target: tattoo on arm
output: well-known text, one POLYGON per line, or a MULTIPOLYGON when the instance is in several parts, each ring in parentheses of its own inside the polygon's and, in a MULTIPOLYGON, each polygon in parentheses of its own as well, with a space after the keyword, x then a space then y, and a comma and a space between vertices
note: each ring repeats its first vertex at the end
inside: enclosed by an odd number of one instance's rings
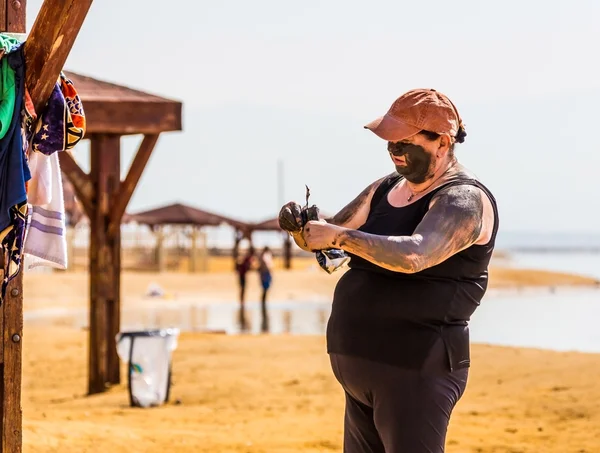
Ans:
POLYGON ((481 191, 475 186, 461 185, 442 190, 435 196, 427 213, 411 236, 382 236, 365 233, 354 230, 344 230, 336 241, 342 249, 359 256, 381 267, 394 271, 406 273, 414 273, 436 265, 474 244, 478 239, 482 229, 483 207, 481 191))
POLYGON ((373 194, 385 178, 381 178, 371 184, 362 191, 358 196, 331 218, 326 218, 327 223, 349 228, 358 228, 364 224, 369 214, 369 207, 373 194))

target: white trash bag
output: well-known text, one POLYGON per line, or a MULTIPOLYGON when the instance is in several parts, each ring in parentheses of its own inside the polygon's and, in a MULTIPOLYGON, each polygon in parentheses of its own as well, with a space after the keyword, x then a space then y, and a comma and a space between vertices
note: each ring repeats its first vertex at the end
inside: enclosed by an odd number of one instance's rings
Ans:
POLYGON ((160 330, 153 330, 129 332, 122 332, 117 335, 116 339, 118 355, 122 361, 129 364, 128 381, 130 401, 131 406, 141 407, 145 408, 160 405, 168 400, 171 382, 171 354, 176 348, 180 329, 162 329, 160 330))

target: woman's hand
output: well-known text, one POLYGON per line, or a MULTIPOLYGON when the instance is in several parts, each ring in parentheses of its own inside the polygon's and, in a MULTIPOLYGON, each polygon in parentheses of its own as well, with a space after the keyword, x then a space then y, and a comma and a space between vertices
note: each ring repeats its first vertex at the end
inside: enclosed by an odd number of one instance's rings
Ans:
POLYGON ((303 233, 302 235, 307 245, 307 248, 313 251, 323 250, 331 248, 336 248, 338 242, 338 237, 345 229, 345 228, 330 224, 323 220, 317 221, 309 221, 304 227, 303 233))
POLYGON ((304 251, 311 252, 312 250, 306 246, 305 240, 303 236, 302 231, 298 231, 298 232, 289 233, 292 237, 297 246, 304 251))
POLYGON ((285 231, 292 233, 297 233, 301 231, 302 227, 302 217, 301 213, 302 207, 297 203, 292 201, 285 204, 281 209, 278 216, 279 226, 285 231))

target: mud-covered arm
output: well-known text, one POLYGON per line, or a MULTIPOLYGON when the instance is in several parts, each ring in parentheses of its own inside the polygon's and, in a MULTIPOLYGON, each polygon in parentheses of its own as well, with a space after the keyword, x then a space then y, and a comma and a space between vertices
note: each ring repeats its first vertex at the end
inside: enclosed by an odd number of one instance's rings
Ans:
POLYGON ((415 273, 438 264, 475 243, 478 239, 482 230, 483 205, 481 191, 475 186, 462 185, 448 188, 439 192, 434 198, 427 213, 411 236, 380 236, 349 229, 343 229, 336 236, 334 246, 359 256, 379 266, 393 271, 405 273, 415 273))

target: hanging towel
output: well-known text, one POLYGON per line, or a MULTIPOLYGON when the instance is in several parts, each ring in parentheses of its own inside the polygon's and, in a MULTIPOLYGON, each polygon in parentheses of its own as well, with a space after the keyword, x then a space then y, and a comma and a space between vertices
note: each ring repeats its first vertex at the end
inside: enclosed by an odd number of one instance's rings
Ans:
MULTIPOLYGON (((49 186, 45 181, 43 187, 39 185, 34 189, 40 193, 35 194, 43 199, 50 193, 50 199, 48 203, 40 205, 33 204, 24 245, 24 252, 32 257, 29 268, 40 266, 49 266, 64 270, 67 266, 67 251, 65 217, 63 191, 58 152, 48 156, 37 152, 32 152, 30 158, 36 161, 34 176, 38 170, 44 172, 49 171, 50 177, 49 186)), ((30 201, 34 190, 33 183, 30 187, 30 201)))
POLYGON ((31 174, 31 179, 29 183, 27 195, 29 204, 40 206, 50 204, 52 197, 52 179, 53 177, 51 160, 45 155, 38 152, 29 152, 29 166, 31 174))

